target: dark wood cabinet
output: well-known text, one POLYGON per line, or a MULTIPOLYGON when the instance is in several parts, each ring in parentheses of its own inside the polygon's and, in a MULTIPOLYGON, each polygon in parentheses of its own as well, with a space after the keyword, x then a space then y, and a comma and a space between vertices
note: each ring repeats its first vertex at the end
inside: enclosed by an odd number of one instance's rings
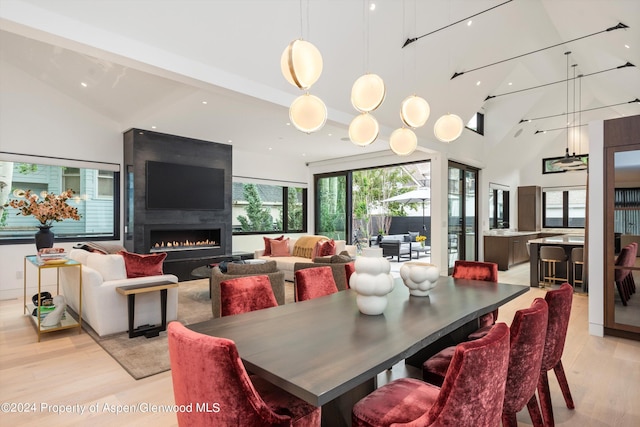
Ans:
POLYGON ((540 231, 542 227, 542 191, 540 186, 523 186, 518 188, 518 231, 540 231))
POLYGON ((484 236, 484 260, 487 262, 494 262, 498 264, 498 269, 501 271, 507 271, 511 266, 529 261, 529 253, 527 249, 527 244, 528 240, 538 238, 537 232, 532 234, 520 235, 515 236, 501 235, 484 236))

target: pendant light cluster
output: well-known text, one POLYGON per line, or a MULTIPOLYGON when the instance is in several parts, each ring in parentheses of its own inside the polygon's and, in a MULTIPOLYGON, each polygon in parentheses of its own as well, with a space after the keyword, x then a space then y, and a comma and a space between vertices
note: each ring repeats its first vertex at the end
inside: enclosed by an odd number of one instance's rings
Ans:
MULTIPOLYGON (((287 81, 300 89, 307 91, 319 78, 322 72, 323 64, 322 57, 318 49, 311 43, 302 39, 298 39, 293 41, 286 47, 281 56, 281 71, 287 81)), ((323 101, 319 98, 306 92, 293 101, 289 110, 290 121, 297 129, 308 134, 317 131, 323 127, 327 119, 327 108, 323 101)))

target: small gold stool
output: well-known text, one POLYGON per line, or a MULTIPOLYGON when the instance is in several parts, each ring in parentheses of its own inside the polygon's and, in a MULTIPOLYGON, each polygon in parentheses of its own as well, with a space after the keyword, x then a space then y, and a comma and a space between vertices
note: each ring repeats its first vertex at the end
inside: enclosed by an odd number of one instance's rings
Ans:
POLYGON ((573 248, 571 254, 571 261, 573 268, 573 283, 574 289, 577 284, 580 284, 583 291, 586 291, 585 285, 582 279, 584 264, 584 248, 573 248), (577 269, 577 265, 581 266, 580 271, 581 275, 579 280, 576 274, 577 269))
POLYGON ((540 260, 542 264, 542 271, 543 281, 540 286, 541 288, 546 287, 547 283, 551 285, 556 283, 559 280, 563 282, 568 282, 568 278, 556 277, 556 264, 564 262, 566 265, 566 269, 567 277, 569 272, 568 265, 568 258, 563 247, 559 246, 542 246, 540 249, 540 260))

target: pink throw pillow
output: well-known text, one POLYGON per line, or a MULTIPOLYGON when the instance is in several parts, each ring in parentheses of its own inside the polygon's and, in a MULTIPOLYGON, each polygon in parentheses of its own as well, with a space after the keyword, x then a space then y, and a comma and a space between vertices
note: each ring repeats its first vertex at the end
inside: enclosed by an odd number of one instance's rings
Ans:
POLYGON ((284 239, 284 235, 279 236, 281 237, 273 238, 263 237, 265 246, 263 256, 270 256, 271 254, 271 242, 275 240, 277 241, 281 241, 284 239))
POLYGON ((282 240, 275 240, 275 239, 271 241, 271 257, 281 257, 290 256, 289 247, 289 238, 282 240))
POLYGON ((335 255, 336 249, 335 241, 332 239, 322 243, 319 249, 317 256, 320 257, 324 256, 335 255))
POLYGON ((127 278, 143 277, 152 276, 163 275, 163 262, 167 255, 167 253, 162 253, 143 255, 120 250, 119 254, 123 257, 127 274, 127 278))

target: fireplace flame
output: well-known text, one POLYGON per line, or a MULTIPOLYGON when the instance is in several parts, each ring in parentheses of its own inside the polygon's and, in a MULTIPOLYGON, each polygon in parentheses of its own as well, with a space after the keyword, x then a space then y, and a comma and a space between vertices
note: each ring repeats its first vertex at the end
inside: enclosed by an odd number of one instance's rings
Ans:
POLYGON ((196 249, 200 249, 208 247, 214 247, 219 246, 217 242, 213 240, 205 239, 207 240, 195 241, 186 240, 184 241, 180 241, 156 242, 151 249, 156 250, 173 250, 196 249))

